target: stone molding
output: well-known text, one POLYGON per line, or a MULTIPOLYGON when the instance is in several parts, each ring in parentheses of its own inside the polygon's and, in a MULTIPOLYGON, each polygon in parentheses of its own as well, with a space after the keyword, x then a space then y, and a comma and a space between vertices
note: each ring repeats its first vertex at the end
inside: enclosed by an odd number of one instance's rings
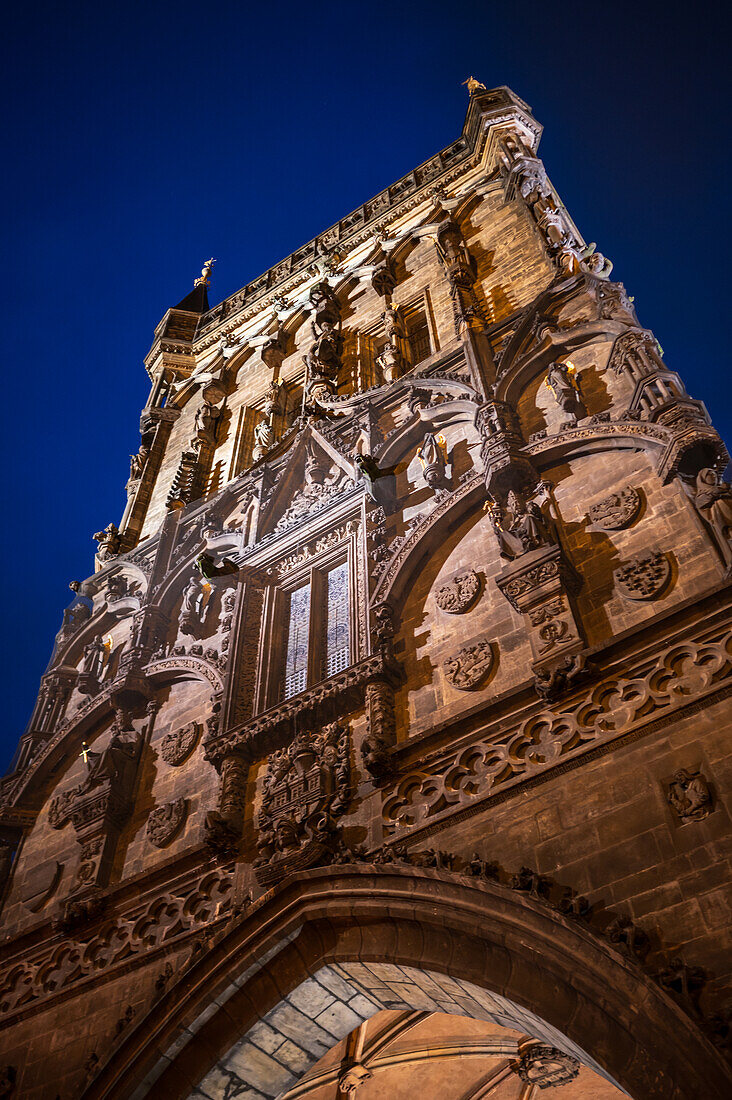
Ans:
POLYGON ((204 756, 218 768, 228 754, 239 754, 251 761, 257 760, 280 747, 279 742, 285 733, 291 731, 296 718, 311 716, 318 719, 342 717, 363 704, 367 685, 374 680, 385 680, 396 683, 400 678, 400 671, 393 659, 383 652, 377 652, 308 690, 259 714, 240 728, 223 731, 211 730, 204 740, 204 756))
MULTIPOLYGON (((144 1072, 162 1095, 174 1085, 181 1051, 187 1070, 185 1081, 200 1080, 216 1062, 223 1034, 235 1042, 323 964, 357 963, 364 977, 373 959, 385 970, 401 965, 434 972, 465 1002, 465 982, 477 983, 487 997, 516 998, 525 1005, 530 988, 532 1011, 582 1051, 598 1049, 612 1053, 603 1066, 631 1096, 676 1100, 699 1093, 701 1074, 707 1087, 725 1096, 731 1073, 689 1014, 643 970, 603 937, 528 893, 459 874, 413 866, 354 864, 294 874, 220 929, 208 947, 125 1037, 124 1041, 100 1069, 83 1100, 119 1100, 134 1093, 144 1072), (573 959, 573 982, 568 982, 566 959, 573 959), (186 1030, 194 1039, 186 1046, 186 1030)), ((395 1000, 392 990, 389 1007, 409 1008, 395 1000)), ((383 1006, 375 992, 375 1010, 383 1006)))

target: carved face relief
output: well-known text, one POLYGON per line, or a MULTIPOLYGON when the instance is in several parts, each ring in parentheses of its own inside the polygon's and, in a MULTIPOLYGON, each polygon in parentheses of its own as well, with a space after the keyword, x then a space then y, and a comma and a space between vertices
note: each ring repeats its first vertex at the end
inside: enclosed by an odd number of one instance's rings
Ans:
POLYGON ((618 530, 629 526, 638 516, 641 506, 641 498, 639 492, 630 486, 608 496, 591 506, 587 513, 587 521, 602 530, 618 530))
POLYGON ((149 814, 147 826, 147 835, 150 843, 159 848, 165 847, 172 841, 182 826, 186 815, 186 801, 183 797, 155 808, 149 814))
POLYGON ((495 659, 492 642, 482 641, 471 646, 463 647, 457 654, 446 661, 443 666, 446 679, 455 687, 461 690, 475 690, 485 681, 492 671, 495 659))
POLYGON ((626 560, 614 572, 615 583, 621 595, 631 600, 649 600, 658 595, 668 584, 671 574, 671 565, 667 555, 659 550, 650 550, 626 560))
POLYGON ((186 761, 193 751, 197 744, 201 733, 201 725, 196 722, 192 722, 176 730, 167 733, 162 740, 160 752, 164 761, 173 766, 180 766, 186 761))
POLYGON ((439 608, 447 613, 454 614, 464 613, 475 603, 480 592, 481 584, 480 579, 474 570, 470 569, 466 572, 455 576, 438 590, 435 599, 439 608))

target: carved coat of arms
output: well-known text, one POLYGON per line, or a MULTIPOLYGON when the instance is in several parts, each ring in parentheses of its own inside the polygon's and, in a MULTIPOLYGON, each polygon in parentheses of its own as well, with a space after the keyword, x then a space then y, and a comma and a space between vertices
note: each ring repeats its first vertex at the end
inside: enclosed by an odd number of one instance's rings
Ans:
POLYGON ((186 801, 183 797, 172 802, 164 804, 153 809, 149 815, 147 825, 147 837, 153 845, 160 848, 164 847, 172 841, 182 827, 186 814, 186 801))
POLYGON ((604 498, 588 508, 587 517, 588 522, 603 530, 618 530, 629 526, 638 516, 641 506, 641 498, 639 492, 630 485, 604 498))
POLYGON ((481 686, 491 673, 495 660, 493 645, 487 641, 482 641, 470 646, 464 647, 444 663, 444 671, 446 679, 455 687, 462 690, 473 690, 481 686))
POLYGON ((163 760, 173 766, 181 766, 192 753, 198 742, 201 731, 201 725, 196 722, 192 722, 180 728, 169 732, 162 739, 160 750, 163 760))
POLYGON ((262 806, 258 821, 260 832, 257 844, 259 855, 254 864, 255 875, 260 885, 271 886, 294 871, 331 862, 341 846, 336 819, 346 809, 351 793, 348 726, 335 721, 318 733, 300 731, 288 747, 269 756, 263 787, 262 806))
POLYGON ((667 555, 659 550, 651 550, 635 556, 623 562, 614 572, 615 582, 619 592, 626 598, 634 600, 645 600, 652 599, 664 589, 670 580, 671 572, 671 564, 667 555))
POLYGON ((466 572, 457 575, 438 589, 435 599, 438 607, 447 613, 456 614, 465 612, 475 603, 480 592, 481 584, 480 579, 474 570, 470 569, 466 572))
POLYGON ((520 1078, 528 1083, 537 1085, 541 1090, 573 1081, 579 1074, 580 1064, 577 1059, 565 1052, 544 1043, 532 1043, 522 1054, 516 1068, 520 1078))

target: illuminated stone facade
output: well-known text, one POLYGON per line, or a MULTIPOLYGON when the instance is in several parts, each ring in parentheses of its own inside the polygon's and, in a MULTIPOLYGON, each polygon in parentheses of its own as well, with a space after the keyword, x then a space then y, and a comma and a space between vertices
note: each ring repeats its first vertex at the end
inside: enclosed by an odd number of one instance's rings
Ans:
POLYGON ((67 609, 28 729, 0 791, 3 891, 0 1003, 0 1095, 42 1100, 220 1097, 521 1098, 558 1093, 568 1100, 728 1096, 729 800, 732 663, 732 492, 720 478, 728 457, 703 405, 689 395, 604 256, 584 243, 536 154, 541 128, 516 94, 473 85, 462 137, 226 301, 209 309, 210 262, 190 294, 163 316, 146 362, 152 385, 121 522, 99 530, 96 566, 67 609))

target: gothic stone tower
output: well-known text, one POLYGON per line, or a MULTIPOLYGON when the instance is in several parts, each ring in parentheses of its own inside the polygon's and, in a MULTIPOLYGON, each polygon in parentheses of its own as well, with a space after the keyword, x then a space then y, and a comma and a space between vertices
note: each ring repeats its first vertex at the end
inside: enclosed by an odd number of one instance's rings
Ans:
POLYGON ((728 457, 702 403, 690 396, 603 256, 583 241, 536 154, 541 128, 516 94, 473 82, 461 137, 218 306, 208 308, 211 261, 189 295, 163 316, 146 362, 152 386, 120 524, 99 531, 96 567, 67 609, 27 732, 0 790, 3 937, 0 947, 0 1095, 42 1100, 394 1097, 599 1100, 698 1100, 732 1095, 728 1067, 729 822, 732 661, 732 491, 720 478, 728 457))

